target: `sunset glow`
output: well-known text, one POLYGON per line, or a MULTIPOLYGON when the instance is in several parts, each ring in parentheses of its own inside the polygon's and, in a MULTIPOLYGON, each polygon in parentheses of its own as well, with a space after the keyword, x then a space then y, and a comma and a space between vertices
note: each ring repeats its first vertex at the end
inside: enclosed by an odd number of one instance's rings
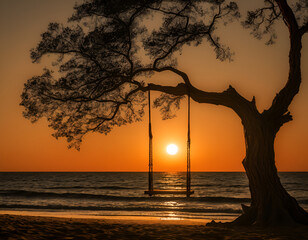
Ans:
MULTIPOLYGON (((23 107, 19 106, 22 90, 26 81, 32 77, 41 75, 45 66, 49 66, 55 58, 44 57, 40 64, 33 64, 29 55, 30 49, 36 47, 41 38, 41 34, 46 30, 50 22, 64 23, 72 14, 75 0, 18 1, 2 0, 0 4, 2 37, 0 41, 2 46, 0 63, 0 130, 4 137, 0 141, 0 171, 148 171, 148 118, 146 113, 141 121, 115 128, 107 135, 95 133, 88 134, 83 140, 80 151, 66 148, 68 144, 64 138, 55 139, 52 135, 53 131, 48 122, 44 118, 33 124, 22 116, 23 107)), ((227 26, 219 26, 221 43, 229 47, 234 54, 234 61, 218 62, 214 51, 207 40, 196 46, 184 46, 176 57, 178 69, 187 73, 192 84, 203 91, 209 92, 213 91, 224 92, 231 84, 242 95, 251 101, 255 95, 257 109, 262 112, 270 106, 275 96, 288 80, 288 58, 289 42, 287 29, 283 22, 276 26, 277 42, 272 46, 265 45, 266 39, 262 40, 255 39, 248 30, 241 26, 241 21, 231 23, 227 26)), ((192 171, 245 171, 242 162, 246 155, 244 133, 240 118, 228 108, 209 104, 200 104, 191 99, 191 155, 192 171)), ((307 66, 308 56, 308 33, 303 38, 302 61, 302 85, 298 94, 289 109, 295 120, 284 125, 277 135, 275 146, 275 161, 279 171, 308 171, 308 127, 307 123, 308 115, 307 107, 308 99, 308 70, 307 66)), ((181 103, 179 110, 174 112, 175 118, 163 121, 159 109, 152 109, 153 145, 155 171, 186 171, 187 111, 187 103, 185 98, 181 103), (177 161, 165 161, 167 145, 176 142, 179 151, 175 154, 177 161)), ((154 73, 149 82, 156 84, 175 86, 183 82, 170 72, 154 73)), ((239 1, 239 6, 244 16, 247 11, 262 5, 265 1, 239 1)), ((150 95, 153 102, 161 94, 153 90, 150 95)), ((150 61, 145 58, 139 60, 150 61)))
POLYGON ((178 151, 178 147, 174 144, 169 144, 166 149, 167 153, 170 155, 175 155, 178 151))

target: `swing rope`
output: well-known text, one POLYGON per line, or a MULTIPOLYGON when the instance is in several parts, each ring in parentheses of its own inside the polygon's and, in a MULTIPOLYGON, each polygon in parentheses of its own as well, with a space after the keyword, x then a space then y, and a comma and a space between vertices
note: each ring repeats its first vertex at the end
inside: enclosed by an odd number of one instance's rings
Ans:
POLYGON ((153 137, 151 123, 151 106, 150 89, 148 92, 148 98, 149 116, 149 174, 148 178, 149 182, 149 191, 153 191, 153 145, 152 141, 153 137))
POLYGON ((191 178, 190 161, 190 147, 191 143, 190 132, 190 92, 188 95, 188 124, 187 141, 187 192, 189 192, 191 188, 191 178))
POLYGON ((153 140, 151 116, 151 100, 150 87, 148 90, 148 96, 149 124, 148 129, 149 127, 149 159, 148 186, 148 191, 145 191, 145 193, 150 195, 150 196, 154 194, 167 194, 172 193, 176 194, 179 193, 186 194, 188 198, 194 191, 191 190, 191 184, 190 153, 191 138, 190 135, 190 93, 188 93, 188 122, 187 143, 187 174, 186 191, 180 191, 174 190, 168 191, 158 190, 154 190, 153 185, 153 140))

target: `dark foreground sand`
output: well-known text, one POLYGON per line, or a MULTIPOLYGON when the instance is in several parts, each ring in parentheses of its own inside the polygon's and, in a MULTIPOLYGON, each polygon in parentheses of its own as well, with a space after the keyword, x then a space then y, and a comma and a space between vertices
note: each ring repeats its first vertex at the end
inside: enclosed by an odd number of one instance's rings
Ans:
POLYGON ((42 239, 120 239, 142 239, 146 240, 155 239, 174 239, 178 240, 183 239, 227 240, 261 240, 265 239, 278 240, 303 240, 308 239, 308 227, 290 227, 266 229, 254 228, 237 228, 215 227, 207 227, 202 223, 198 223, 186 221, 141 220, 84 219, 45 217, 8 215, 0 215, 0 240, 11 239, 27 239, 31 240, 42 239))

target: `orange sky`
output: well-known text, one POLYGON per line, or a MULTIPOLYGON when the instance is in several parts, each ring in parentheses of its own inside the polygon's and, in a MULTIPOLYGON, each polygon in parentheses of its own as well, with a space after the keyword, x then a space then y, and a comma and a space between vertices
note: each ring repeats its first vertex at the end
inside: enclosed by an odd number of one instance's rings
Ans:
MULTIPOLYGON (((22 109, 19 105, 21 92, 25 81, 34 75, 40 75, 47 61, 37 64, 32 64, 29 55, 29 50, 34 47, 40 39, 40 35, 46 28, 50 20, 63 22, 70 16, 75 0, 0 0, 0 108, 0 171, 147 171, 148 160, 147 117, 141 122, 115 129, 108 135, 89 134, 84 140, 80 152, 68 149, 65 139, 57 140, 51 136, 52 130, 48 128, 45 119, 33 124, 22 117, 22 109)), ((278 25, 278 41, 275 45, 268 47, 261 41, 254 39, 238 22, 221 29, 221 40, 229 46, 236 53, 234 62, 218 62, 213 52, 206 43, 197 48, 185 47, 178 61, 178 68, 188 73, 193 84, 202 89, 209 91, 220 91, 226 89, 230 83, 244 96, 250 99, 255 94, 258 108, 262 110, 270 105, 273 98, 286 81, 288 70, 288 33, 283 24, 278 25)), ((191 130, 192 142, 191 153, 192 171, 244 171, 241 162, 245 155, 245 148, 242 125, 236 114, 227 108, 193 102, 191 119, 192 125, 191 130)), ((296 97, 290 108, 295 120, 282 127, 277 136, 275 147, 277 168, 281 171, 308 171, 308 128, 307 124, 308 114, 308 35, 303 38, 302 63, 302 75, 303 81, 300 92, 296 97)), ((158 110, 153 110, 154 171, 185 171, 186 165, 185 155, 186 131, 186 101, 182 101, 182 107, 175 119, 165 121, 161 120, 158 110), (172 156, 167 155, 165 149, 170 142, 179 145, 179 154, 172 156)), ((242 0, 239 5, 244 9, 259 4, 254 0, 242 0)), ((169 75, 158 76, 165 81, 169 79, 169 75)), ((175 83, 174 79, 169 83, 175 83)))

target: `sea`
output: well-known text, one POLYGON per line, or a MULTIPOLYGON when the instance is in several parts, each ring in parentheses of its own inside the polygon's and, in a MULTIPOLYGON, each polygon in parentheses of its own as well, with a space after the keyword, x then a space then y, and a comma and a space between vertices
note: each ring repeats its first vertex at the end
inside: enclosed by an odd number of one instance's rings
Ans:
MULTIPOLYGON (((144 172, 18 172, 0 172, 0 213, 4 211, 30 212, 35 213, 71 214, 90 217, 107 216, 130 217, 157 217, 163 219, 210 219, 225 220, 236 218, 241 212, 241 204, 250 205, 250 195, 247 178, 245 172, 192 172, 191 187, 195 193, 189 197, 178 195, 147 196, 143 193, 148 187, 148 173, 144 172)), ((299 204, 308 212, 308 172, 280 172, 279 176, 283 185, 292 196, 296 198, 299 204)), ((159 172, 154 174, 154 188, 165 189, 185 189, 186 177, 186 172, 159 172)))

